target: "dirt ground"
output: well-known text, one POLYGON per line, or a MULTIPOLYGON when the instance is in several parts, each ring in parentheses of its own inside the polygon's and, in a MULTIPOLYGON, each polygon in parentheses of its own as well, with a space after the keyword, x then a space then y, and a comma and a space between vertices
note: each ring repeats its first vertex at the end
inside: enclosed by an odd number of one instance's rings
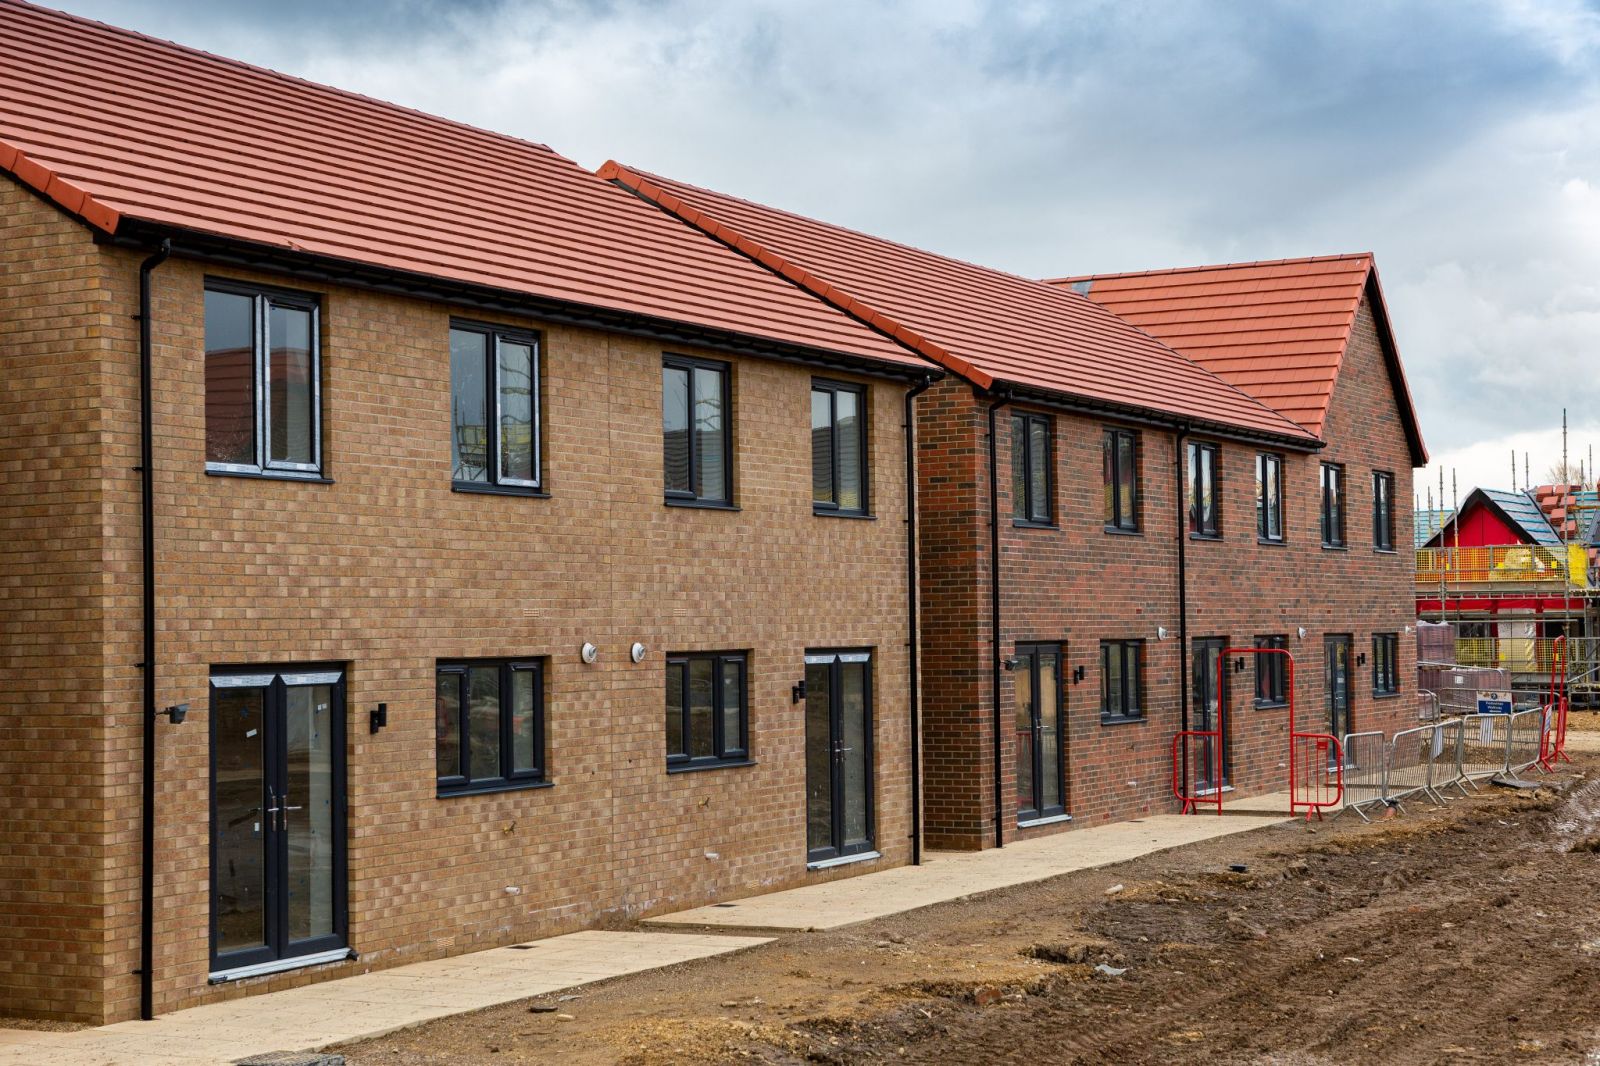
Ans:
POLYGON ((1352 815, 1316 826, 1286 825, 831 932, 792 935, 758 949, 580 989, 576 998, 530 1000, 449 1019, 341 1049, 353 1066, 490 1063, 626 1064, 926 1062, 1411 1064, 1434 1063, 1600 1063, 1600 906, 1600 756, 1577 755, 1560 791, 1514 792, 1495 788, 1437 809, 1418 801, 1403 815, 1365 826, 1352 815))

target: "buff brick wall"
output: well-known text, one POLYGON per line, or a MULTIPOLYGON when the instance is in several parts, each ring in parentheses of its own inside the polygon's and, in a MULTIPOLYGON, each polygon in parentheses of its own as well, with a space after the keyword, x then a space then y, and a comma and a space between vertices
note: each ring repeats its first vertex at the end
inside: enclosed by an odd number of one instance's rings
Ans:
MULTIPOLYGON (((1353 728, 1393 731, 1416 723, 1412 582, 1410 458, 1371 314, 1363 304, 1336 387, 1326 428, 1328 447, 1317 456, 1283 452, 1287 537, 1283 546, 1259 545, 1255 535, 1254 446, 1221 441, 1222 541, 1186 540, 1190 638, 1223 637, 1232 645, 1250 645, 1257 635, 1286 635, 1296 663, 1299 729, 1327 729, 1322 637, 1348 632, 1354 654, 1368 656, 1351 674, 1353 728), (1349 486, 1346 552, 1321 549, 1318 511, 1319 463, 1343 462, 1349 486), (1395 474, 1395 553, 1374 552, 1371 535, 1371 471, 1395 474), (1372 695, 1371 636, 1382 631, 1400 634, 1400 697, 1377 698, 1372 695)), ((1136 537, 1103 531, 1102 433, 1112 422, 1054 413, 1055 530, 1015 527, 1010 515, 1010 405, 999 411, 997 448, 1000 482, 1003 653, 1012 656, 1017 642, 1058 642, 1064 647, 1068 804, 1076 827, 1177 809, 1171 794, 1171 741, 1181 722, 1180 651, 1177 636, 1177 480, 1172 432, 1138 428, 1142 532, 1136 537), (1145 721, 1101 724, 1101 640, 1145 639, 1145 721)), ((984 848, 994 842, 993 751, 989 665, 987 467, 982 406, 963 383, 946 382, 919 413, 925 734, 929 845, 984 848), (941 432, 948 436, 944 462, 976 469, 961 479, 928 460, 928 445, 941 432), (959 588, 962 598, 940 607, 939 591, 959 588), (961 682, 941 691, 933 679, 953 675, 961 682), (935 522, 935 514, 960 515, 960 521, 935 522), (974 413, 958 421, 949 414, 967 407, 974 413)), ((1242 793, 1277 791, 1287 787, 1287 715, 1283 709, 1255 709, 1253 663, 1231 674, 1232 781, 1242 793)), ((1063 830, 1060 824, 1021 829, 1016 826, 1012 674, 1002 671, 1002 826, 1007 840, 1063 830)))
MULTIPOLYGON (((158 1011, 882 868, 909 858, 902 386, 869 381, 872 522, 813 516, 810 501, 809 368, 672 348, 733 363, 736 512, 668 508, 662 504, 659 343, 605 333, 455 310, 461 317, 511 322, 543 334, 546 500, 450 492, 448 307, 172 260, 154 273, 160 706, 189 702, 188 722, 159 725, 155 992, 158 1011), (346 663, 350 939, 361 960, 224 986, 208 987, 208 674, 215 664, 346 663), (202 284, 208 273, 322 294, 324 484, 205 476, 202 284), (884 858, 828 871, 806 871, 803 710, 789 699, 808 648, 873 648, 876 839, 884 858), (550 789, 437 799, 434 784, 433 665, 441 657, 545 656, 550 789), (674 775, 664 773, 663 653, 701 650, 748 650, 752 766, 674 775), (366 712, 387 702, 390 727, 370 736, 366 712), (585 640, 601 648, 593 667, 577 657, 585 640), (641 665, 628 660, 632 641, 650 649, 641 665)), ((70 567, 87 625, 63 617, 41 645, 82 644, 82 673, 52 677, 28 699, 62 726, 34 746, 99 745, 103 771, 78 791, 36 792, 33 801, 96 827, 88 843, 65 843, 43 809, 28 830, 61 852, 92 847, 93 867, 55 898, 83 916, 70 932, 39 931, 12 948, 0 938, 0 989, 17 988, 21 1012, 91 1019, 131 1017, 137 999, 139 634, 136 334, 120 325, 136 307, 138 254, 95 247, 81 228, 46 210, 44 224, 100 287, 100 360, 84 359, 98 388, 58 399, 73 417, 100 420, 78 463, 86 486, 70 497, 95 556, 70 567), (84 982, 46 992, 33 956, 62 959, 65 948, 83 961, 84 982), (97 714, 69 735, 66 716, 93 705, 97 714)), ((7 240, 6 265, 35 263, 33 244, 7 240)), ((44 540, 44 526, 9 507, 4 516, 44 540)), ((7 606, 7 636, 23 621, 7 606)), ((58 595, 36 580, 31 595, 58 595)))

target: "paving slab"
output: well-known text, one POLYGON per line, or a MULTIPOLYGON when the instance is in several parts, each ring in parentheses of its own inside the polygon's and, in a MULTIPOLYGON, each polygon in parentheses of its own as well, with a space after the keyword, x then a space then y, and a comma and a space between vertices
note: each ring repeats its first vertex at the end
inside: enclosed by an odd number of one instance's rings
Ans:
MULTIPOLYGON (((1285 790, 1278 792, 1243 796, 1236 794, 1226 795, 1223 801, 1223 810, 1226 815, 1242 814, 1259 815, 1276 814, 1286 816, 1290 814, 1291 793, 1285 790)), ((1212 808, 1201 808, 1208 813, 1212 808)))
POLYGON ((1566 738, 1566 747, 1572 751, 1591 752, 1600 752, 1600 732, 1588 731, 1569 731, 1566 738))
POLYGON ((176 1012, 149 1022, 127 1022, 66 1033, 0 1029, 0 1066, 156 1066, 160 1064, 219 1064, 276 1051, 314 1051, 338 1043, 378 1036, 434 1019, 571 988, 622 975, 743 950, 769 942, 769 938, 660 932, 617 932, 592 930, 533 942, 532 948, 497 948, 176 1012))
POLYGON ((1282 815, 1222 817, 1160 815, 1014 843, 998 851, 929 853, 922 866, 905 866, 844 880, 808 886, 652 918, 643 924, 658 928, 720 928, 756 931, 788 931, 838 928, 1010 886, 1034 882, 1067 873, 1111 865, 1177 847, 1288 822, 1286 797, 1282 815))

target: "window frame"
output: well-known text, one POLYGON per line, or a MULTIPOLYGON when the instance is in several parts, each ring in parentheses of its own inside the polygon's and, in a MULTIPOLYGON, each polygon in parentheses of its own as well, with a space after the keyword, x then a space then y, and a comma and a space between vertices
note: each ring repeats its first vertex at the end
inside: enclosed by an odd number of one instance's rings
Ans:
MULTIPOLYGON (((688 461, 689 491, 666 488, 665 453, 663 449, 663 483, 664 501, 667 505, 695 508, 735 510, 735 486, 732 390, 733 365, 728 362, 670 354, 663 354, 662 369, 684 370, 688 375, 688 410, 689 414, 688 461), (702 372, 721 374, 722 429, 721 434, 724 457, 725 497, 701 496, 694 488, 698 463, 694 447, 693 413, 696 374, 702 372)), ((665 446, 665 424, 663 420, 663 441, 665 446)))
MULTIPOLYGON (((813 378, 807 400, 819 392, 828 393, 830 408, 831 487, 833 502, 817 500, 813 491, 812 505, 814 514, 847 517, 865 517, 871 514, 869 431, 867 410, 868 386, 823 378, 813 378), (838 503, 840 480, 839 422, 837 396, 841 391, 856 395, 860 437, 859 471, 861 503, 857 508, 843 507, 838 503)), ((813 443, 813 487, 814 481, 815 460, 813 443)))
MULTIPOLYGON (((1018 424, 1023 425, 1023 495, 1019 498, 1013 484, 1013 525, 1017 527, 1051 529, 1056 528, 1055 498, 1056 486, 1053 464, 1055 445, 1054 418, 1047 414, 1025 411, 1012 413, 1012 449, 1015 454, 1018 424), (1044 485, 1043 518, 1035 517, 1037 500, 1033 499, 1033 429, 1034 425, 1043 425, 1045 433, 1045 454, 1043 458, 1044 485)), ((1014 453, 1012 460, 1013 481, 1016 467, 1016 458, 1014 453)))
MULTIPOLYGON (((206 474, 323 481, 321 318, 323 296, 315 293, 208 276, 203 281, 203 294, 213 292, 252 299, 252 363, 253 443, 256 462, 251 464, 221 462, 205 459, 206 474), (297 463, 271 459, 270 319, 274 305, 306 312, 310 315, 311 463, 297 463)), ((204 327, 204 308, 202 304, 202 331, 204 327)))
POLYGON ((1222 540, 1221 517, 1221 496, 1220 445, 1213 441, 1187 441, 1185 471, 1188 482, 1186 500, 1188 536, 1194 540, 1222 540), (1209 478, 1212 519, 1211 526, 1207 529, 1201 519, 1204 494, 1200 487, 1209 478), (1210 459, 1209 472, 1201 458, 1208 455, 1210 459))
MULTIPOLYGON (((1259 709, 1286 707, 1289 703, 1288 666, 1285 656, 1254 654, 1255 679, 1254 706, 1259 709), (1263 681, 1267 682, 1267 695, 1263 696, 1263 681)), ((1256 635, 1254 642, 1255 648, 1288 650, 1288 635, 1256 635)))
MULTIPOLYGON (((453 462, 451 474, 452 489, 459 492, 540 496, 547 495, 544 482, 543 453, 543 416, 542 337, 537 331, 492 323, 452 318, 447 331, 479 334, 486 338, 484 367, 486 427, 485 451, 490 478, 483 482, 456 479, 453 462), (531 480, 505 477, 501 470, 501 397, 499 347, 502 341, 528 345, 531 349, 533 437, 532 441, 534 476, 531 480)), ((455 434, 455 382, 452 368, 450 387, 451 403, 451 435, 455 434)))
POLYGON ((1108 426, 1104 431, 1103 446, 1106 458, 1103 464, 1111 476, 1105 486, 1110 490, 1104 528, 1107 533, 1134 534, 1141 532, 1140 449, 1140 434, 1135 430, 1108 426), (1125 474, 1131 481, 1130 514, 1123 515, 1121 505, 1121 486, 1125 474), (1132 471, 1122 470, 1120 444, 1125 438, 1130 444, 1132 471))
POLYGON ((1373 529, 1373 548, 1379 552, 1395 552, 1395 478, 1393 472, 1375 469, 1372 473, 1373 529), (1383 490, 1380 495, 1380 485, 1383 490))
POLYGON ((1347 526, 1347 484, 1345 465, 1323 461, 1320 465, 1319 482, 1319 505, 1321 545, 1324 549, 1348 549, 1347 526), (1335 510, 1330 503, 1330 473, 1337 482, 1336 492, 1337 500, 1337 530, 1333 526, 1335 510))
POLYGON ((666 655, 663 695, 665 708, 666 685, 672 684, 672 670, 677 669, 681 690, 680 712, 685 751, 678 753, 665 750, 665 765, 668 773, 751 765, 749 721, 749 654, 746 650, 720 652, 677 652, 666 655), (691 729, 692 713, 689 698, 689 675, 691 662, 710 660, 713 673, 712 696, 712 755, 695 757, 692 753, 691 729), (725 738, 724 668, 729 665, 737 666, 740 680, 739 693, 740 704, 738 717, 743 747, 729 748, 725 738))
POLYGON ((1148 710, 1144 697, 1145 640, 1140 638, 1117 640, 1101 640, 1100 646, 1101 684, 1102 689, 1100 715, 1102 725, 1147 721, 1148 710), (1119 676, 1118 695, 1122 710, 1117 712, 1110 711, 1110 661, 1113 654, 1119 657, 1119 676), (1133 710, 1129 711, 1131 693, 1133 710))
POLYGON ((549 786, 545 687, 546 679, 546 660, 541 657, 442 659, 435 662, 436 794, 438 798, 549 786), (500 700, 499 714, 499 742, 500 776, 473 780, 470 775, 471 759, 470 726, 470 670, 498 667, 500 700), (507 713, 507 696, 512 690, 512 678, 516 672, 531 672, 533 676, 533 745, 536 767, 518 771, 514 765, 514 737, 511 714, 507 713), (437 775, 438 725, 437 699, 438 681, 441 676, 458 676, 457 731, 460 738, 457 775, 437 775))
POLYGON ((1281 544, 1286 542, 1286 525, 1283 483, 1283 455, 1273 452, 1258 452, 1256 458, 1257 532, 1258 542, 1266 544, 1281 544), (1276 488, 1276 507, 1277 533, 1272 533, 1272 522, 1273 512, 1270 505, 1269 485, 1276 488))
POLYGON ((1401 693, 1401 683, 1398 659, 1399 649, 1399 634, 1392 632, 1372 634, 1372 694, 1375 699, 1396 696, 1401 693))

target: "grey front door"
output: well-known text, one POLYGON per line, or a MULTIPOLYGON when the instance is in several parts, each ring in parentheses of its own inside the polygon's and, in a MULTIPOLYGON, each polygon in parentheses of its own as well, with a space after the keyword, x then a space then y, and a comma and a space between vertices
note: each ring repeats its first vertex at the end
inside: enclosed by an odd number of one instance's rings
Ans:
POLYGON ((822 862, 874 850, 873 769, 871 714, 871 653, 859 652, 809 652, 805 658, 805 703, 807 798, 807 856, 809 862, 822 862))

